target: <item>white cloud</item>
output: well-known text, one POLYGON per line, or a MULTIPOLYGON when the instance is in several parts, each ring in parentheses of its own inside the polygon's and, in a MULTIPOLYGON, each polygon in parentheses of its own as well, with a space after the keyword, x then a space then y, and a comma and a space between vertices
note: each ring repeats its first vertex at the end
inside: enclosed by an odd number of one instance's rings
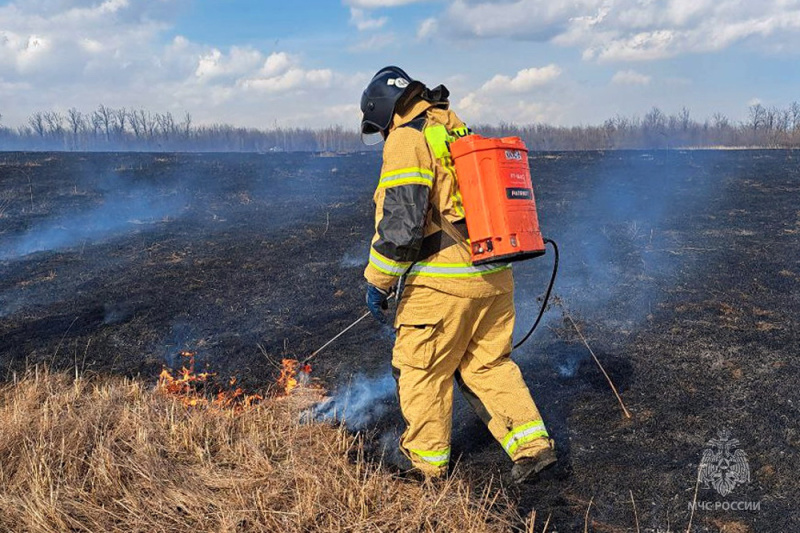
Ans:
POLYGON ((472 93, 462 98, 458 103, 459 115, 470 124, 493 123, 527 124, 534 123, 542 123, 557 124, 563 122, 564 110, 561 105, 551 102, 536 101, 528 99, 490 100, 482 98, 480 94, 472 93))
POLYGON ((619 85, 648 85, 652 82, 652 77, 647 75, 642 74, 633 70, 622 70, 617 72, 616 72, 612 78, 612 83, 619 85))
MULTIPOLYGON (((0 75, 8 79, 23 78, 32 81, 44 81, 89 69, 86 74, 114 71, 118 73, 135 62, 148 60, 148 47, 167 25, 153 18, 148 6, 155 5, 152 0, 132 4, 129 0, 107 0, 103 2, 40 0, 31 0, 24 2, 14 2, 0 7, 0 75)), ((157 4, 166 4, 173 0, 163 0, 157 4)))
POLYGON ((584 59, 600 61, 649 61, 690 53, 715 52, 751 38, 767 46, 787 35, 800 33, 800 3, 796 0, 764 0, 757 2, 733 0, 554 0, 547 2, 536 0, 455 0, 439 19, 448 23, 440 26, 455 34, 475 38, 514 38, 539 41, 550 41, 560 45, 582 48, 584 59))
POLYGON ((545 2, 538 0, 455 0, 447 10, 443 17, 449 27, 457 33, 475 37, 514 37, 535 40, 548 40, 561 32, 572 18, 582 16, 596 4, 600 4, 603 0, 576 0, 572 1, 556 0, 545 2))
POLYGON ((103 52, 105 48, 101 42, 94 39, 89 38, 85 38, 80 41, 80 46, 87 52, 94 54, 99 54, 103 52))
POLYGON ((283 74, 292 66, 293 62, 289 55, 284 52, 273 52, 266 60, 261 70, 261 74, 266 77, 277 76, 283 74))
POLYGON ((237 84, 245 89, 262 91, 270 93, 275 93, 304 88, 310 89, 329 88, 334 75, 333 71, 329 69, 317 69, 307 70, 302 68, 297 59, 284 52, 274 52, 264 61, 263 66, 255 75, 238 80, 237 84))
POLYGON ((242 75, 252 71, 263 61, 263 57, 261 53, 255 49, 249 48, 232 47, 228 54, 224 54, 219 50, 215 48, 208 53, 200 57, 195 73, 198 78, 211 79, 221 77, 228 77, 242 75))
POLYGON ((498 74, 488 81, 482 86, 482 90, 486 92, 527 92, 537 87, 551 82, 559 77, 562 71, 556 64, 551 64, 544 67, 538 68, 530 68, 521 70, 512 78, 508 76, 498 74))
POLYGON ((229 91, 217 93, 218 97, 222 95, 235 96, 236 88, 260 91, 268 93, 279 93, 297 89, 328 87, 333 77, 333 72, 328 69, 305 69, 300 66, 300 61, 285 52, 274 52, 265 58, 261 52, 252 48, 243 48, 233 46, 226 54, 215 48, 200 56, 194 73, 196 78, 203 82, 214 82, 228 86, 229 91))
POLYGON ((374 18, 370 17, 366 11, 362 9, 352 7, 350 10, 350 24, 354 25, 360 31, 376 30, 384 26, 389 19, 386 17, 374 18))
POLYGON ((419 39, 425 39, 433 36, 438 30, 438 21, 434 18, 427 18, 421 22, 418 28, 417 37, 419 39))
POLYGON ((560 120, 561 109, 555 104, 545 104, 537 101, 536 92, 551 86, 562 74, 562 69, 557 65, 551 64, 540 68, 534 67, 520 70, 513 77, 500 74, 496 75, 483 84, 479 89, 466 95, 458 101, 458 109, 469 122, 502 122, 525 123, 560 120))
POLYGON ((321 70, 304 70, 297 68, 292 68, 284 73, 276 76, 244 79, 239 82, 244 89, 261 91, 269 93, 278 93, 300 88, 312 88, 316 89, 328 87, 333 77, 333 72, 327 69, 321 70))
POLYGON ((17 47, 16 54, 16 62, 21 71, 27 69, 25 68, 34 65, 38 59, 44 57, 52 47, 52 42, 50 38, 32 34, 17 47))
POLYGON ((101 103, 113 107, 142 108, 156 112, 172 111, 176 116, 189 110, 197 123, 220 122, 251 126, 268 126, 292 117, 305 121, 304 125, 327 125, 326 108, 351 104, 363 88, 363 80, 356 82, 288 50, 266 51, 254 46, 211 47, 169 32, 176 12, 171 11, 181 0, 26 0, 0 5, 0 108, 5 124, 24 124, 32 112, 52 109, 62 111, 74 106, 88 112, 101 103), (14 106, 2 106, 2 102, 13 102, 14 106), (306 94, 313 91, 313 99, 306 94))
POLYGON ((458 107, 464 113, 476 117, 482 116, 484 114, 486 107, 485 103, 480 99, 476 93, 469 93, 459 100, 458 107))
POLYGON ((683 47, 685 42, 679 33, 669 30, 658 30, 658 31, 638 33, 627 38, 608 41, 595 47, 588 47, 584 53, 584 58, 617 61, 627 61, 650 60, 665 58, 677 54, 676 46, 683 47))

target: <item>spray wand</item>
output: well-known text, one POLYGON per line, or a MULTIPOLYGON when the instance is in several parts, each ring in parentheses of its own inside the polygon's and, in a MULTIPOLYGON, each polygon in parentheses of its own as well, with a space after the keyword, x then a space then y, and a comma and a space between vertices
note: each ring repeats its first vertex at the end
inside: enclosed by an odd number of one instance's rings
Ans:
MULTIPOLYGON (((304 360, 302 364, 304 365, 313 358, 335 341, 370 315, 372 313, 368 311, 361 316, 337 334, 327 342, 315 351, 304 360)), ((388 298, 388 300, 396 298, 396 292, 391 294, 388 298)))

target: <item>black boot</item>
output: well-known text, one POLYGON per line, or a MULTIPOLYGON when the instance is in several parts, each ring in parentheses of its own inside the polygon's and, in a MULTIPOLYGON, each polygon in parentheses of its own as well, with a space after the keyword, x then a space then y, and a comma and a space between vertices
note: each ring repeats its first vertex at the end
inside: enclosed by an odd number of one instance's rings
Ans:
POLYGON ((531 477, 548 467, 556 463, 557 459, 554 449, 550 448, 544 450, 535 457, 528 457, 522 458, 515 462, 511 471, 511 482, 518 484, 523 483, 531 477))

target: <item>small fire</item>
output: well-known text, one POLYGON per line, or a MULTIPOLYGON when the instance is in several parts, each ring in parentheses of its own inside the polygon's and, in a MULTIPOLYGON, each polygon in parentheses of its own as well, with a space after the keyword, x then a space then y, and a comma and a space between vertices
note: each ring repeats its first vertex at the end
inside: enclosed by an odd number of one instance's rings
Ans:
POLYGON ((301 364, 298 360, 292 359, 282 359, 282 365, 281 372, 277 382, 280 389, 286 395, 290 394, 301 382, 306 382, 312 369, 310 364, 301 364))
POLYGON ((233 377, 229 380, 227 388, 222 388, 214 383, 213 378, 217 374, 208 372, 194 373, 195 353, 185 351, 180 353, 181 356, 188 359, 188 367, 183 365, 177 378, 169 369, 164 368, 160 374, 157 386, 158 389, 169 395, 180 397, 184 405, 188 407, 209 407, 221 409, 232 409, 239 411, 253 406, 263 399, 262 395, 254 394, 247 394, 239 387, 235 387, 237 379, 233 377), (211 391, 217 389, 216 394, 211 391))

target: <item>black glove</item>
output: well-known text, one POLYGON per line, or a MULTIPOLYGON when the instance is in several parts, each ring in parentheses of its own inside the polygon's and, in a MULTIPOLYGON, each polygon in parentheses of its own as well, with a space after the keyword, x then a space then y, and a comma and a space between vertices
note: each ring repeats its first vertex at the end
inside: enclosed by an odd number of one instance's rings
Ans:
POLYGON ((382 324, 388 324, 388 320, 383 311, 388 309, 388 299, 392 291, 387 291, 370 284, 368 284, 366 294, 366 303, 369 310, 375 319, 382 324))

